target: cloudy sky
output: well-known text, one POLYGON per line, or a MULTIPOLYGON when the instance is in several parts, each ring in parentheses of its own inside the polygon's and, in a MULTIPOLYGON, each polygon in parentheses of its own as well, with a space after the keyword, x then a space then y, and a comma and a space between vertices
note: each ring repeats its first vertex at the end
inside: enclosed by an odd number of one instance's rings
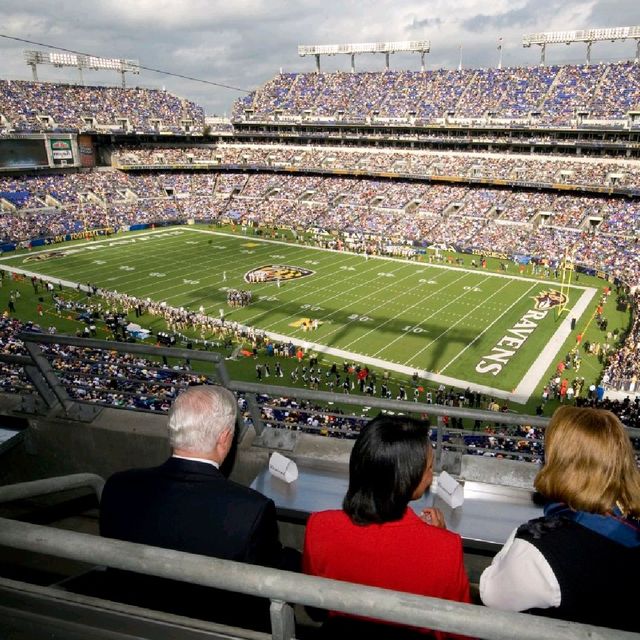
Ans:
MULTIPOLYGON (((418 2, 402 0, 225 0, 2 0, 0 5, 0 34, 100 56, 138 59, 143 66, 246 90, 255 89, 281 70, 288 71, 312 71, 316 67, 313 57, 299 58, 296 47, 301 44, 329 44, 429 39, 432 49, 426 60, 427 68, 456 68, 461 58, 464 67, 496 66, 498 61, 497 40, 502 37, 503 66, 537 64, 540 48, 523 49, 521 36, 532 32, 640 25, 640 2, 636 0, 425 0, 418 2)), ((129 84, 168 90, 201 103, 208 115, 229 115, 232 103, 242 92, 150 71, 128 78, 129 84)), ((0 37, 0 78, 31 80, 31 71, 23 59, 23 50, 45 48, 0 37)), ((634 58, 636 41, 593 44, 592 62, 634 58)), ((585 60, 584 44, 548 46, 547 62, 579 63, 585 60)), ((77 70, 38 67, 40 81, 78 81, 77 70)), ((385 62, 383 55, 365 55, 355 58, 358 70, 382 70, 385 62)), ((121 78, 115 73, 85 71, 85 83, 118 84, 121 78)), ((420 55, 392 55, 391 67, 420 69, 420 55)), ((350 60, 346 55, 322 59, 323 70, 350 69, 350 60)))

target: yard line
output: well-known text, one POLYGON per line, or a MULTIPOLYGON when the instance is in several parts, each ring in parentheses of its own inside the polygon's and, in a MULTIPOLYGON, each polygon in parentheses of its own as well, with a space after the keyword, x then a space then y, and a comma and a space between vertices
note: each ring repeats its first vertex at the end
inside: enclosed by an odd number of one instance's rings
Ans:
MULTIPOLYGON (((463 279, 468 274, 464 274, 446 284, 436 291, 431 292, 427 297, 420 297, 418 301, 412 305, 403 308, 402 312, 394 316, 389 318, 384 322, 371 329, 357 339, 346 345, 347 349, 362 339, 403 315, 411 309, 425 302, 434 296, 438 295, 447 288, 463 279)), ((406 331, 390 342, 373 354, 374 357, 398 340, 406 336, 410 332, 406 331)), ((430 318, 448 305, 446 305, 429 316, 419 324, 430 318)), ((390 301, 384 301, 386 302, 374 308, 374 310, 385 305, 390 301)), ((447 304, 455 302, 458 298, 456 298, 447 304)))
MULTIPOLYGON (((375 263, 375 261, 369 260, 366 270, 355 271, 352 275, 342 278, 342 283, 348 282, 349 280, 358 279, 358 283, 354 286, 348 289, 343 289, 339 293, 319 300, 317 295, 328 289, 334 289, 336 275, 335 270, 325 276, 320 276, 318 280, 330 279, 330 283, 311 292, 316 300, 313 306, 320 306, 337 297, 342 296, 357 288, 364 286, 360 279, 363 275, 380 268, 380 265, 375 263)), ((247 321, 253 321, 257 318, 271 313, 271 311, 290 304, 288 302, 249 318, 247 321)), ((289 314, 289 315, 266 326, 265 328, 285 322, 290 318, 299 317, 300 313, 289 314)), ((310 287, 315 284, 313 280, 307 280, 307 282, 301 283, 298 288, 310 287)), ((324 319, 343 309, 339 309, 325 316, 320 316, 319 319, 324 319)), ((349 262, 354 254, 349 254, 349 262)), ((398 271, 403 267, 398 267, 398 271)))
MULTIPOLYGON (((418 356, 450 331, 461 322, 477 310, 476 307, 461 317, 444 331, 421 349, 413 355, 412 359, 418 356)), ((511 284, 511 282, 507 282, 487 298, 488 301, 504 289, 511 284)), ((458 298, 462 297, 468 293, 464 291, 458 298)), ((485 279, 478 284, 480 285, 487 281, 486 277, 485 279)), ((438 313, 447 306, 447 305, 438 310, 438 313)), ((408 360, 405 364, 408 364, 408 360)))
POLYGON ((465 352, 469 348, 478 340, 509 311, 533 290, 539 283, 535 283, 522 295, 518 298, 508 307, 492 322, 445 365, 439 370, 443 372, 465 352))
MULTIPOLYGON (((320 317, 319 320, 324 320, 348 308, 356 305, 370 296, 369 292, 357 299, 349 300, 349 304, 334 310, 330 313, 320 317)), ((351 291, 368 285, 369 283, 364 284, 361 282, 350 289, 342 290, 338 293, 322 301, 323 304, 335 298, 343 296, 351 291)), ((388 284, 378 289, 378 292, 383 291, 391 287, 397 287, 402 281, 407 279, 416 275, 415 271, 413 271, 397 281, 388 284)), ((321 337, 324 340, 338 331, 340 331, 347 325, 342 325, 327 333, 323 333, 321 337)), ((394 299, 402 297, 406 295, 406 291, 400 291, 397 295, 389 299, 374 309, 384 306, 394 299)), ((391 273, 399 272, 403 267, 400 267, 391 273)), ((380 268, 379 265, 373 268, 380 268)))

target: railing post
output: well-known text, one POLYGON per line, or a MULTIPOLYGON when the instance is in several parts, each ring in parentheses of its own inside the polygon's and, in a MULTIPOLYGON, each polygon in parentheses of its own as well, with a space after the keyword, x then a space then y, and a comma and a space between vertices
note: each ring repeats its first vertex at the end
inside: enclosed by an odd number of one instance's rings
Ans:
POLYGON ((58 404, 62 406, 65 412, 68 413, 72 407, 73 403, 62 384, 58 379, 52 367, 47 359, 43 355, 40 345, 31 342, 25 341, 25 346, 29 353, 37 368, 27 367, 27 373, 47 404, 51 408, 55 408, 58 404))
POLYGON ((250 415, 252 420, 256 436, 260 436, 264 430, 264 425, 261 411, 254 393, 246 393, 245 396, 250 415))
POLYGON ((442 470, 443 454, 443 432, 445 427, 443 417, 444 416, 438 415, 437 418, 436 448, 435 455, 435 459, 434 470, 438 472, 442 470))
MULTIPOLYGON (((47 409, 57 409, 62 406, 57 396, 52 390, 47 379, 39 368, 33 365, 24 365, 24 372, 33 385, 45 404, 47 409)), ((35 413, 36 409, 34 404, 34 412, 35 413)))
POLYGON ((270 607, 270 615, 272 634, 272 640, 293 640, 295 637, 295 623, 293 607, 286 602, 279 600, 271 600, 270 607))

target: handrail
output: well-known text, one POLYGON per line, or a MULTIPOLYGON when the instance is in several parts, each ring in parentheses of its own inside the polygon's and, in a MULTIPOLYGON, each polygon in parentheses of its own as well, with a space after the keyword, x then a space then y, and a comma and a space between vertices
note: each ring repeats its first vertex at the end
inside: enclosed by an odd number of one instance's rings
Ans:
POLYGON ((86 348, 137 354, 163 356, 212 362, 218 364, 222 362, 223 358, 219 353, 173 347, 165 347, 148 344, 131 343, 89 338, 80 338, 71 336, 53 335, 41 333, 21 332, 16 337, 25 342, 35 342, 41 344, 61 344, 86 348))
POLYGON ((227 386, 230 390, 235 391, 286 397, 290 396, 303 399, 338 402, 344 404, 382 408, 408 413, 427 413, 433 416, 444 416, 485 420, 512 425, 529 425, 539 427, 545 427, 549 422, 549 417, 527 415, 434 404, 404 400, 387 399, 353 394, 343 394, 302 388, 268 385, 236 380, 230 380, 227 386))
POLYGON ((0 486, 0 503, 10 502, 14 500, 25 499, 43 495, 51 494, 63 491, 81 488, 93 488, 99 503, 101 499, 101 496, 105 481, 101 476, 91 473, 78 473, 73 474, 42 479, 8 485, 0 486))
POLYGON ((640 634, 519 613, 498 611, 479 605, 466 604, 311 576, 126 542, 0 518, 0 545, 22 550, 52 555, 78 561, 95 564, 267 598, 274 600, 339 611, 408 625, 435 629, 478 637, 488 640, 512 640, 517 633, 519 640, 584 640, 639 640, 640 634))
MULTIPOLYGON (((26 343, 69 345, 125 353, 154 356, 165 355, 169 357, 205 361, 215 364, 215 376, 219 382, 232 391, 250 394, 261 394, 347 405, 365 406, 408 413, 424 413, 434 417, 447 417, 477 420, 484 420, 494 423, 510 425, 526 425, 543 428, 549 423, 550 417, 525 415, 514 413, 426 403, 323 391, 305 388, 270 385, 230 379, 222 356, 214 352, 141 344, 124 343, 113 341, 23 332, 17 336, 26 343)), ((28 361, 37 367, 37 363, 33 357, 0 354, 0 361, 26 366, 28 361)), ((640 437, 640 429, 627 427, 630 437, 640 437)), ((262 424, 255 424, 257 433, 262 432, 262 424)), ((73 403, 81 406, 83 401, 74 399, 73 403)), ((95 409, 96 403, 91 403, 91 407, 95 409)))

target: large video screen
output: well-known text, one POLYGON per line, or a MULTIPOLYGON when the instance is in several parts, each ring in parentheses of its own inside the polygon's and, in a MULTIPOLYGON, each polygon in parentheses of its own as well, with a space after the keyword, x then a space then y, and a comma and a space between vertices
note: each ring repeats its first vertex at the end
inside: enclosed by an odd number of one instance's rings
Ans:
POLYGON ((14 139, 12 140, 0 140, 0 168, 27 168, 45 166, 49 166, 45 144, 45 140, 41 139, 14 139))

